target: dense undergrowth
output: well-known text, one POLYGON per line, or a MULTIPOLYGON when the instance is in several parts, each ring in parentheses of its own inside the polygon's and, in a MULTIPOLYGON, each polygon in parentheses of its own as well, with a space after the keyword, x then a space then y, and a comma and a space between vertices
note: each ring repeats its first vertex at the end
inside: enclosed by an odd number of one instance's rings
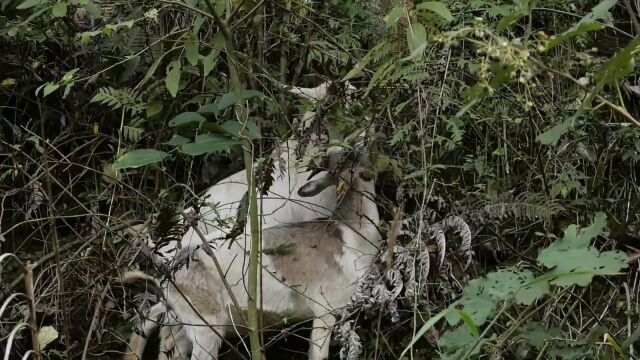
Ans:
MULTIPOLYGON (((157 240, 181 237, 183 229, 171 222, 175 214, 198 203, 198 195, 211 184, 243 168, 239 120, 246 124, 257 160, 269 169, 268 154, 278 142, 294 134, 303 144, 326 133, 331 142, 344 145, 355 131, 367 130, 377 155, 378 193, 382 234, 396 241, 395 265, 417 271, 418 280, 403 278, 407 272, 373 274, 371 280, 386 290, 375 294, 364 289, 358 303, 361 309, 341 326, 334 357, 379 359, 482 358, 533 359, 638 358, 640 333, 638 252, 640 248, 640 91, 634 59, 640 47, 639 3, 629 0, 528 0, 508 1, 458 0, 445 2, 332 0, 326 2, 254 0, 166 1, 0 0, 0 121, 1 269, 0 348, 11 349, 10 358, 19 358, 40 341, 42 355, 49 358, 116 358, 124 349, 137 299, 117 282, 118 271, 134 265, 136 232, 131 225, 152 222, 157 240), (288 85, 313 87, 327 80, 335 81, 329 98, 317 104, 295 99, 288 91, 288 85), (245 113, 234 112, 233 68, 238 73, 245 113), (308 110, 316 111, 317 124, 301 133, 295 119, 308 110), (235 46, 230 52, 213 12, 227 23, 235 46), (398 237, 389 230, 398 212, 405 223, 398 237), (347 97, 344 84, 347 80, 359 90, 347 97), (471 252, 464 248, 471 234, 471 252)), ((274 358, 304 358, 280 342, 274 358)))

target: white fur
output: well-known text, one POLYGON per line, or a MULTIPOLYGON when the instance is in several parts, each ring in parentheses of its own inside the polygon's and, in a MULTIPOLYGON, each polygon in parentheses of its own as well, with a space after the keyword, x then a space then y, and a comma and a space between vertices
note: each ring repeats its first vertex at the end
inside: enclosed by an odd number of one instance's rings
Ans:
MULTIPOLYGON (((359 223, 337 223, 341 230, 342 254, 335 254, 339 269, 330 269, 319 259, 300 259, 300 261, 317 262, 318 272, 305 284, 295 287, 285 284, 270 271, 276 267, 267 253, 262 256, 263 265, 261 291, 258 301, 264 311, 280 314, 284 316, 314 316, 310 350, 310 360, 322 360, 328 358, 330 334, 335 321, 332 312, 348 304, 358 278, 365 274, 378 250, 381 239, 376 227, 379 218, 376 206, 372 199, 374 192, 373 182, 368 182, 363 188, 355 189, 360 195, 362 216, 359 223)), ((241 320, 229 318, 233 303, 215 266, 213 260, 200 249, 194 252, 194 261, 189 269, 184 268, 176 273, 175 282, 182 292, 198 295, 188 299, 197 309, 199 316, 182 296, 170 285, 166 290, 166 298, 172 308, 183 322, 192 326, 185 326, 193 345, 192 359, 216 359, 222 339, 217 335, 229 330, 228 326, 241 320), (216 303, 217 311, 211 311, 206 308, 216 303), (203 298, 211 299, 211 302, 197 302, 203 298), (206 325, 213 325, 218 334, 206 325)), ((243 238, 237 239, 230 248, 222 241, 216 243, 215 256, 226 271, 225 278, 241 307, 247 308, 248 297, 246 289, 248 285, 246 253, 250 250, 251 239, 248 235, 243 238)))
MULTIPOLYGON (((295 140, 291 139, 277 147, 273 154, 275 169, 274 175, 275 179, 268 195, 261 197, 261 225, 263 229, 278 225, 308 221, 321 217, 329 216, 336 203, 335 191, 328 189, 311 198, 302 198, 296 193, 301 185, 305 183, 311 172, 301 170, 295 160, 294 151, 297 145, 295 140)), ((236 217, 239 204, 247 189, 247 172, 243 170, 230 176, 209 188, 202 198, 216 207, 206 206, 200 209, 201 220, 197 224, 209 241, 225 235, 236 217), (215 225, 221 221, 227 222, 229 226, 219 227, 215 225)), ((194 229, 190 228, 179 243, 173 241, 159 249, 155 249, 154 260, 158 263, 171 262, 179 248, 193 247, 201 244, 201 240, 194 229)), ((125 358, 140 358, 146 344, 145 338, 158 328, 159 324, 153 320, 143 323, 143 337, 133 334, 130 340, 132 354, 126 354, 125 358)), ((314 101, 324 100, 327 96, 328 82, 314 88, 303 88, 293 87, 291 92, 301 97, 314 101)), ((302 117, 302 127, 306 130, 315 120, 316 113, 308 110, 302 117)), ((165 304, 158 304, 149 311, 151 315, 165 310, 165 304)), ((347 92, 352 95, 357 89, 348 83, 347 92)), ((129 276, 134 277, 139 274, 130 273, 129 276)), ((153 248, 153 244, 149 241, 147 245, 153 248)))

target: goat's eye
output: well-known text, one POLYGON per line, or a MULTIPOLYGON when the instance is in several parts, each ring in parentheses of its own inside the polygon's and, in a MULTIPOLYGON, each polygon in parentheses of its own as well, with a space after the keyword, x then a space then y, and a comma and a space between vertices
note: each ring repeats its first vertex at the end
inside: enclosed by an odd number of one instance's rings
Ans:
POLYGON ((359 173, 359 177, 363 180, 365 181, 369 181, 373 180, 374 176, 374 175, 373 171, 369 170, 364 170, 359 173))

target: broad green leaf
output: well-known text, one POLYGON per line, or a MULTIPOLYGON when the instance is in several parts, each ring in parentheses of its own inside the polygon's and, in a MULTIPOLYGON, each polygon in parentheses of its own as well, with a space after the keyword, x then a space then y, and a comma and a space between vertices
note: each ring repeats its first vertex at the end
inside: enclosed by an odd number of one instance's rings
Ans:
POLYGON ((215 103, 211 104, 207 104, 200 107, 197 112, 200 113, 206 113, 219 114, 219 112, 218 105, 215 103))
POLYGON ((445 4, 439 1, 427 1, 417 5, 416 8, 420 10, 428 10, 433 12, 440 16, 447 21, 453 20, 453 17, 450 11, 445 4))
POLYGON ((81 43, 84 45, 88 45, 93 37, 94 37, 101 34, 103 32, 100 30, 97 30, 93 31, 85 32, 81 33, 81 43))
POLYGON ((45 1, 41 0, 26 0, 16 7, 18 9, 27 9, 43 3, 45 1))
POLYGON ((198 64, 199 56, 199 42, 197 36, 191 36, 187 42, 185 46, 185 56, 190 65, 195 66, 198 64))
POLYGON ((556 124, 537 136, 536 139, 539 142, 544 145, 548 145, 556 143, 560 138, 563 135, 572 127, 575 117, 575 116, 556 124))
POLYGON ((168 125, 173 127, 189 125, 190 124, 197 123, 199 126, 206 121, 206 118, 199 114, 195 112, 184 112, 179 114, 169 121, 168 125))
POLYGON ((59 1, 52 8, 52 16, 55 17, 62 17, 66 16, 67 12, 67 5, 65 2, 59 1))
POLYGON ((546 267, 552 269, 548 276, 556 277, 549 283, 560 286, 569 286, 573 285, 584 286, 588 285, 595 275, 617 275, 622 269, 627 267, 627 255, 618 251, 607 251, 602 253, 590 246, 591 241, 601 234, 606 224, 606 216, 602 213, 597 213, 593 225, 580 230, 574 224, 568 227, 562 239, 557 240, 539 254, 538 261, 546 267))
POLYGON ((172 97, 176 97, 178 92, 180 79, 181 75, 181 64, 179 60, 173 60, 167 67, 165 82, 166 87, 172 97))
POLYGON ((177 146, 189 143, 189 139, 179 135, 173 135, 171 139, 168 141, 163 143, 163 144, 168 145, 177 146))
POLYGON ((520 328, 518 337, 519 337, 525 340, 534 347, 539 350, 543 347, 546 341, 555 337, 562 337, 562 332, 559 328, 553 327, 546 328, 548 326, 540 322, 527 322, 520 328))
POLYGON ((210 72, 214 69, 217 63, 219 54, 219 50, 215 49, 212 49, 208 55, 204 56, 200 55, 199 58, 203 66, 203 76, 208 76, 210 72))
MULTIPOLYGON (((198 14, 193 22, 192 35, 193 36, 194 36, 197 38, 199 32, 203 24, 205 19, 204 18, 202 15, 198 14)), ((197 1, 195 6, 197 6, 197 1)))
POLYGON ((47 346, 58 338, 58 331, 54 328, 50 326, 44 326, 38 330, 37 339, 40 350, 44 350, 47 346))
POLYGON ((598 88, 602 88, 604 84, 616 83, 625 77, 633 71, 635 63, 635 57, 640 51, 640 36, 638 36, 621 50, 617 52, 614 56, 601 66, 599 70, 594 74, 594 78, 598 83, 598 88))
POLYGON ((619 251, 609 251, 600 253, 596 249, 591 248, 587 249, 572 249, 551 253, 546 255, 541 262, 546 266, 555 268, 549 274, 557 277, 549 282, 550 284, 564 287, 575 285, 582 286, 587 286, 596 275, 618 275, 622 269, 627 267, 627 255, 619 251))
POLYGON ((49 95, 55 91, 60 87, 60 85, 51 83, 48 83, 44 86, 43 91, 43 96, 45 97, 49 95))
MULTIPOLYGON (((547 253, 551 253, 571 249, 576 249, 587 248, 594 239, 602 233, 606 224, 606 217, 604 213, 600 212, 596 214, 593 224, 588 227, 579 230, 576 225, 571 225, 565 230, 563 238, 555 241, 549 246, 541 252, 540 257, 547 253)), ((542 262, 539 256, 538 261, 542 262)))
POLYGON ((417 48, 426 43, 426 30, 424 26, 418 22, 413 22, 407 32, 407 40, 408 48, 412 54, 417 48))
POLYGON ((539 278, 533 279, 533 274, 529 271, 523 271, 524 279, 525 284, 516 292, 515 299, 518 304, 525 305, 530 305, 543 296, 550 292, 549 282, 549 278, 544 276, 539 278))
MULTIPOLYGON (((241 123, 235 120, 227 121, 220 126, 221 129, 227 133, 233 136, 240 137, 241 133, 243 127, 241 123)), ((246 126, 246 135, 251 139, 257 139, 261 138, 261 134, 255 123, 251 121, 247 121, 246 126)))
POLYGON ((127 153, 122 156, 113 164, 112 169, 117 170, 131 168, 138 168, 143 166, 152 164, 157 163, 165 159, 169 154, 165 152, 153 149, 138 149, 127 153))
POLYGON ((401 18, 404 13, 404 9, 403 7, 395 6, 384 18, 384 20, 386 27, 390 27, 394 25, 401 18))
MULTIPOLYGON (((221 111, 235 104, 236 99, 235 98, 235 92, 228 92, 217 99, 214 103, 217 107, 218 111, 221 111)), ((266 97, 262 92, 253 90, 243 90, 241 93, 242 100, 245 100, 256 97, 261 98, 266 97)))
POLYGON ((157 100, 147 104, 146 110, 146 114, 147 118, 151 118, 161 113, 163 109, 163 105, 162 101, 157 100))
POLYGON ((229 151, 231 146, 239 144, 241 141, 230 138, 230 137, 218 134, 204 134, 197 137, 193 143, 189 143, 181 145, 181 152, 185 154, 194 156, 221 151, 229 151))

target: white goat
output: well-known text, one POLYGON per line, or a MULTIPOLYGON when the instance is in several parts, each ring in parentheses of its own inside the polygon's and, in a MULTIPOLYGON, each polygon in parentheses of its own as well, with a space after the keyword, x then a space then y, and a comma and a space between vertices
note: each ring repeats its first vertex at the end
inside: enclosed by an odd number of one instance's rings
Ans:
MULTIPOLYGON (((310 172, 301 172, 293 154, 298 144, 295 140, 290 139, 275 150, 273 154, 275 168, 274 181, 267 195, 262 198, 260 203, 261 225, 264 229, 274 226, 313 220, 320 217, 329 216, 336 203, 335 192, 326 191, 309 198, 301 198, 298 194, 299 187, 308 179, 310 172)), ((199 210, 201 218, 197 225, 206 236, 207 240, 227 234, 232 229, 228 226, 232 224, 243 196, 247 188, 246 171, 241 171, 210 187, 203 197, 207 201, 216 203, 215 209, 207 205, 199 210)), ((146 339, 160 326, 159 319, 167 310, 165 304, 159 303, 150 309, 147 318, 142 327, 142 336, 133 333, 128 344, 132 352, 125 355, 126 360, 140 358, 146 345, 146 339)), ((172 261, 179 249, 201 245, 201 239, 191 227, 179 243, 172 241, 155 251, 154 260, 159 263, 172 261)), ((324 83, 314 88, 306 88, 292 87, 289 91, 297 96, 314 102, 326 99, 329 94, 330 83, 324 83)), ((172 327, 160 327, 161 351, 168 347, 170 343, 187 344, 184 340, 175 337, 182 333, 177 320, 168 324, 172 327), (175 339, 168 344, 162 343, 170 334, 175 339)), ((308 128, 315 119, 315 112, 307 111, 301 119, 303 129, 308 128)), ((351 97, 357 89, 347 82, 345 93, 351 97)), ((177 354, 186 353, 189 349, 184 347, 180 349, 174 349, 177 354)))
MULTIPOLYGON (((333 153, 329 158, 329 172, 323 173, 318 179, 309 181, 297 193, 303 197, 312 197, 341 180, 340 188, 347 190, 336 208, 334 218, 275 226, 262 231, 262 283, 258 301, 264 313, 290 318, 310 316, 314 319, 311 337, 310 360, 328 359, 331 329, 335 323, 334 311, 347 305, 357 281, 368 269, 379 249, 381 238, 376 227, 379 217, 374 197, 373 173, 367 156, 359 155, 346 160, 342 153, 333 153)), ((221 240, 215 243, 215 256, 226 273, 223 280, 212 259, 202 249, 184 248, 179 256, 190 256, 193 260, 188 268, 183 268, 176 273, 174 282, 165 286, 165 296, 169 305, 182 321, 193 346, 192 359, 216 359, 226 328, 242 322, 226 288, 227 284, 243 312, 247 306, 245 255, 250 249, 250 236, 232 242, 230 247, 221 240)), ((124 277, 144 277, 135 272, 124 277)))

